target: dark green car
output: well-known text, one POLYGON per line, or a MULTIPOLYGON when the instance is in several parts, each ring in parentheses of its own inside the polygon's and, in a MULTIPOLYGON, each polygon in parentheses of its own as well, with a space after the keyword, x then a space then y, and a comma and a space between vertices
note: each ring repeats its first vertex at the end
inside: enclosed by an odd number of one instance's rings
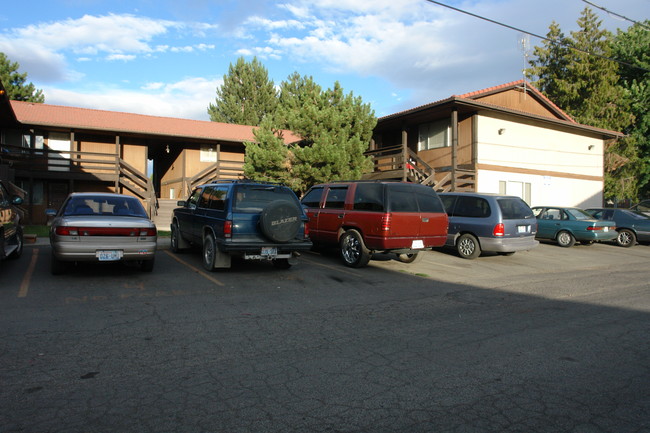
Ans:
POLYGON ((605 221, 597 219, 592 215, 579 208, 573 207, 562 207, 540 206, 531 208, 537 219, 538 227, 536 238, 543 239, 555 240, 560 247, 572 247, 578 240, 581 244, 590 245, 597 241, 610 241, 616 239, 618 234, 616 230, 616 224, 611 221, 605 221))

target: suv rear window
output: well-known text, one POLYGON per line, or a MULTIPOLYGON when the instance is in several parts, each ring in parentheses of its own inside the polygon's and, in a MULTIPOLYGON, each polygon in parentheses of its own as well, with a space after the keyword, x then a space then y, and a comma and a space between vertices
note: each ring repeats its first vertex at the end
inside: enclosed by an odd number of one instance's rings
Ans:
POLYGON ((356 186, 353 209, 358 210, 384 212, 383 197, 383 185, 376 183, 360 183, 356 186))
POLYGON ((534 216, 531 210, 526 203, 522 200, 518 198, 501 198, 497 200, 504 220, 513 219, 518 219, 533 218, 534 216))
POLYGON ((295 202, 294 194, 291 190, 285 187, 275 186, 243 185, 236 185, 234 192, 234 203, 233 210, 241 212, 260 212, 268 203, 279 200, 295 202))
POLYGON ((391 212, 424 212, 443 213, 445 212, 438 196, 431 188, 409 184, 404 185, 400 184, 391 185, 387 185, 388 197, 388 207, 391 212))

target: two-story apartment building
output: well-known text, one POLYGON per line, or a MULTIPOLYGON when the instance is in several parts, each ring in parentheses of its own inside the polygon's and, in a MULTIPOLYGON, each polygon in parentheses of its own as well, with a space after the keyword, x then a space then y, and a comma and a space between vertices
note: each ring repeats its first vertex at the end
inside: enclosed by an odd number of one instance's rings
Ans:
POLYGON ((380 118, 374 132, 370 152, 375 161, 375 173, 367 174, 366 178, 398 178, 430 184, 440 191, 463 190, 512 194, 522 197, 532 206, 548 204, 586 207, 602 205, 604 181, 604 149, 610 143, 624 134, 579 124, 524 80, 507 84, 442 100, 380 118))

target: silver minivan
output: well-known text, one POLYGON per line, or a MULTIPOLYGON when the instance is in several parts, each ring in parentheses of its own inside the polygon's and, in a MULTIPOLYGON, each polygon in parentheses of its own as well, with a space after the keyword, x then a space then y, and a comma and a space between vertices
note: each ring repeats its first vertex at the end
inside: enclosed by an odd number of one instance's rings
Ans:
POLYGON ((479 256, 482 251, 495 252, 504 255, 511 255, 518 251, 530 250, 540 244, 535 239, 537 228, 536 219, 531 209, 520 197, 486 193, 456 192, 439 194, 449 218, 449 227, 446 246, 454 247, 462 258, 473 259, 479 256))

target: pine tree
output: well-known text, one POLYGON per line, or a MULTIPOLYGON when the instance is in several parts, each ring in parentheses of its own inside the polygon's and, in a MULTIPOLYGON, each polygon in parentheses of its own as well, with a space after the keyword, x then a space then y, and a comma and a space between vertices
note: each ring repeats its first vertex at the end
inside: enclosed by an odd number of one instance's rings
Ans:
POLYGON ((648 197, 650 193, 650 62, 650 20, 646 20, 645 23, 636 23, 625 31, 619 30, 612 44, 613 54, 616 59, 622 62, 619 67, 619 85, 626 91, 631 102, 631 111, 636 121, 623 131, 635 140, 639 155, 639 161, 637 165, 637 176, 641 197, 648 197))
POLYGON ((265 67, 255 58, 249 63, 241 56, 234 65, 230 64, 228 74, 224 76, 224 81, 221 87, 217 89, 217 96, 214 104, 209 104, 208 113, 212 121, 236 124, 259 126, 266 115, 273 112, 277 104, 277 96, 273 81, 268 78, 268 73, 265 67))
POLYGON ((310 77, 301 77, 297 72, 288 77, 287 81, 281 83, 278 108, 272 120, 262 125, 255 134, 259 144, 251 147, 257 155, 245 156, 248 167, 247 174, 261 180, 261 173, 271 172, 269 164, 273 167, 278 167, 278 160, 269 160, 281 154, 277 146, 277 130, 287 129, 302 137, 302 142, 288 146, 285 154, 287 159, 281 166, 287 171, 278 174, 298 192, 303 192, 313 184, 332 180, 359 179, 363 173, 370 170, 371 166, 370 160, 363 154, 367 149, 376 120, 373 112, 368 104, 363 104, 362 100, 351 93, 346 95, 337 81, 333 89, 324 90, 310 77), (257 146, 267 149, 266 160, 258 156, 260 152, 257 146))
POLYGON ((32 83, 26 83, 27 73, 18 73, 19 65, 17 62, 11 62, 4 53, 0 52, 0 79, 8 95, 9 99, 14 100, 39 103, 43 103, 45 99, 41 89, 37 90, 32 83))
MULTIPOLYGON (((600 28, 601 22, 591 9, 586 7, 577 21, 580 31, 572 32, 570 37, 564 37, 557 24, 553 23, 547 36, 552 42, 544 41, 544 47, 535 49, 536 58, 530 61, 531 68, 527 69, 527 75, 539 79, 539 85, 534 82, 550 99, 580 123, 605 129, 623 131, 635 120, 630 107, 630 102, 624 89, 618 85, 618 64, 610 59, 612 54, 611 43, 613 34, 600 28)), ((635 169, 637 158, 634 140, 624 139, 608 145, 605 152, 605 197, 629 198, 636 195, 637 186, 635 177, 631 175, 635 169)))

